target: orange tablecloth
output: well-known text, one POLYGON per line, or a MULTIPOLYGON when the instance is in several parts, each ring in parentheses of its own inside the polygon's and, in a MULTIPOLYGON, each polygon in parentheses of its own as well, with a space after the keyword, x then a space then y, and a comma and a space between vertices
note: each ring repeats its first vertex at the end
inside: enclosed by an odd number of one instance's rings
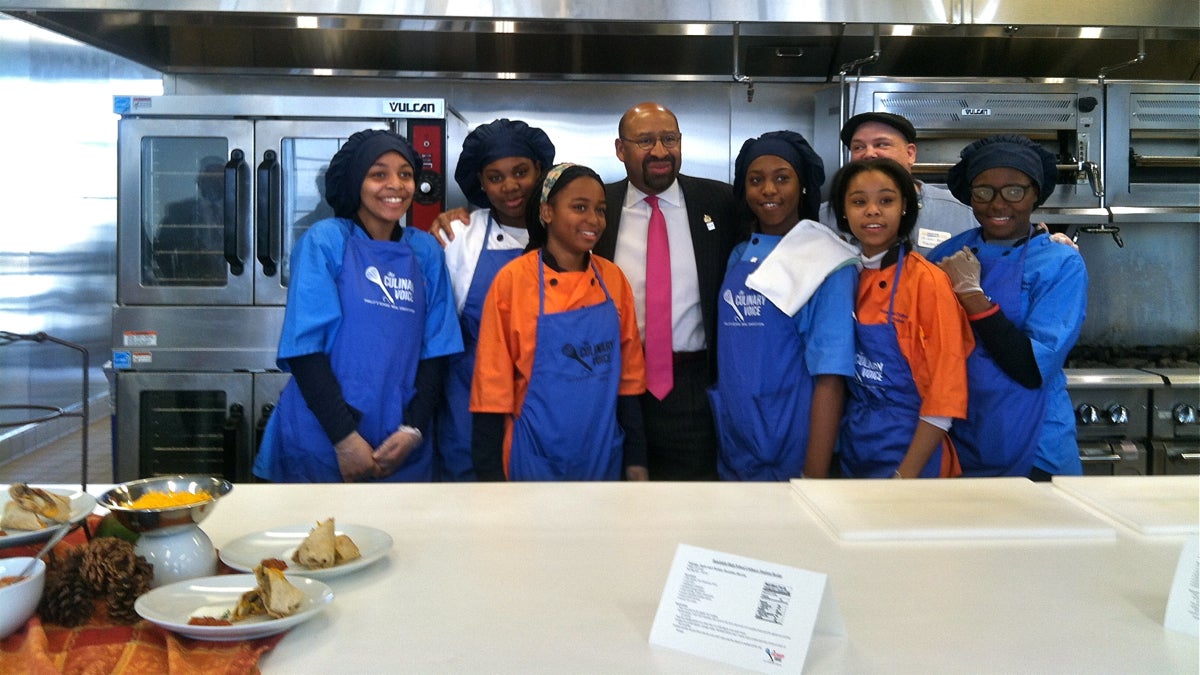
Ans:
MULTIPOLYGON (((83 626, 72 628, 43 623, 36 614, 20 629, 0 642, 0 673, 26 673, 33 675, 60 673, 87 675, 105 673, 128 675, 175 673, 200 675, 258 673, 258 662, 262 654, 271 649, 282 639, 284 634, 249 641, 219 642, 196 640, 176 635, 142 619, 132 625, 115 625, 109 621, 101 600, 91 620, 83 626)), ((0 549, 0 557, 32 556, 42 544, 0 549)), ((82 528, 71 533, 55 549, 85 544, 88 538, 82 528)), ((88 526, 94 530, 99 518, 91 516, 88 526)))

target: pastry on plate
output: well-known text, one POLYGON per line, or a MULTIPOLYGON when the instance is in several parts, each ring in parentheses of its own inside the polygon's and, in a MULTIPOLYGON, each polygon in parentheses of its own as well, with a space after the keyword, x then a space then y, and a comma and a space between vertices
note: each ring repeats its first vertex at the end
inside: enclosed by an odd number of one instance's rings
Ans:
POLYGON ((319 522, 303 541, 292 556, 293 561, 305 567, 318 569, 332 567, 336 560, 336 541, 333 517, 319 522))
POLYGON ((361 557, 361 553, 358 547, 349 536, 342 534, 338 534, 335 538, 335 564, 341 564, 361 557))
POLYGON ((258 585, 241 596, 232 616, 233 622, 264 614, 272 618, 281 618, 291 615, 301 608, 306 598, 304 592, 297 588, 288 581, 282 571, 273 567, 260 565, 255 567, 254 574, 258 585))
POLYGON ((3 515, 0 519, 0 528, 19 530, 39 530, 69 521, 71 513, 71 503, 68 497, 21 483, 17 483, 9 487, 10 501, 5 504, 3 515))
POLYGON ((271 618, 281 618, 295 613, 302 605, 306 597, 304 592, 292 585, 286 578, 283 572, 275 568, 259 566, 255 571, 266 612, 271 618))
POLYGON ((256 585, 256 587, 242 594, 231 616, 231 621, 240 621, 251 617, 265 615, 266 609, 262 596, 261 590, 256 585))
POLYGON ((335 521, 332 517, 318 523, 292 555, 292 561, 311 569, 322 569, 345 563, 361 557, 360 550, 350 537, 344 534, 335 534, 335 521))

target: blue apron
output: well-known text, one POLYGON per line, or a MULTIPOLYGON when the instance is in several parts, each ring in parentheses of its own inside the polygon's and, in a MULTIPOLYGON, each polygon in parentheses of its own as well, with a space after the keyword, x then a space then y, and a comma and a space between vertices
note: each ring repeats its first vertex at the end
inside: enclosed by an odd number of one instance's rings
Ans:
MULTIPOLYGON (((955 423, 950 432, 958 451, 964 477, 993 476, 1028 476, 1038 450, 1039 438, 1048 398, 1044 387, 1034 390, 1026 389, 1015 382, 995 363, 982 342, 978 342, 967 361, 968 383, 968 416, 966 421, 955 423)), ((1027 311, 1022 285, 1026 253, 1029 247, 1027 242, 1019 247, 1020 255, 1008 255, 981 263, 981 286, 1009 320, 1019 328, 1023 326, 1027 311)))
POLYGON ((760 264, 762 257, 738 261, 725 275, 718 304, 718 376, 716 385, 708 390, 719 442, 718 473, 723 480, 784 481, 802 474, 806 455, 814 380, 804 362, 804 345, 796 326, 796 321, 746 285, 746 279, 760 264))
MULTIPOLYGON (((423 340, 426 305, 424 279, 414 251, 407 242, 377 241, 353 236, 347 240, 341 271, 337 280, 342 319, 330 353, 331 365, 347 403, 363 414, 356 430, 375 449, 403 423, 403 411, 415 394, 415 377, 423 340)), ((309 409, 293 379, 286 385, 270 424, 276 424, 277 444, 273 451, 269 479, 278 482, 342 482, 332 443, 309 409)), ((428 436, 393 474, 379 480, 392 482, 429 481, 432 477, 432 452, 428 436)))
POLYGON ((620 340, 620 319, 607 288, 593 262, 592 270, 605 293, 606 301, 598 305, 551 314, 545 314, 544 264, 539 250, 539 310, 533 368, 520 413, 513 423, 508 475, 509 481, 543 481, 618 480, 621 474, 624 434, 617 423, 616 406, 622 367, 620 340))
POLYGON ((459 319, 464 345, 463 352, 448 357, 448 376, 444 391, 444 403, 438 415, 436 480, 451 482, 475 480, 471 446, 472 416, 469 406, 479 328, 485 298, 495 276, 502 267, 522 254, 522 249, 491 250, 487 248, 493 221, 489 212, 484 241, 459 319))
MULTIPOLYGON (((887 322, 880 324, 866 324, 856 318, 855 328, 856 350, 856 378, 847 378, 848 395, 839 438, 839 450, 843 474, 850 478, 892 478, 906 455, 918 425, 922 400, 912 375, 911 367, 900 348, 897 332, 894 324, 894 302, 907 253, 901 248, 890 293, 887 322)), ((919 475, 923 478, 936 478, 941 472, 943 445, 935 451, 919 475)))

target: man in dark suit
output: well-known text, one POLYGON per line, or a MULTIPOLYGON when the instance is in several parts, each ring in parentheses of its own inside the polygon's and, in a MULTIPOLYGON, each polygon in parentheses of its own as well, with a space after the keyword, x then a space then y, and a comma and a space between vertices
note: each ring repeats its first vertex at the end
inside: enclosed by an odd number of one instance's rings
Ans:
POLYGON ((680 175, 682 137, 675 114, 660 104, 646 101, 629 109, 620 120, 615 146, 616 154, 626 167, 627 179, 606 186, 607 225, 593 252, 616 262, 630 281, 634 293, 639 325, 646 335, 647 265, 647 234, 654 209, 645 199, 655 195, 667 227, 670 257, 670 332, 673 382, 664 396, 648 392, 642 398, 647 445, 649 477, 653 480, 716 480, 717 442, 706 391, 715 376, 717 297, 731 248, 744 236, 744 227, 737 220, 735 199, 728 183, 680 175))

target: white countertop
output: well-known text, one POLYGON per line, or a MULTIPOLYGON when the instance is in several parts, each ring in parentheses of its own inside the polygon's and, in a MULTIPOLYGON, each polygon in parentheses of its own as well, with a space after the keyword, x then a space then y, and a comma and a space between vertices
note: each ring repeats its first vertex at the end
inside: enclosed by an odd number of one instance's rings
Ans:
POLYGON ((1125 476, 1057 476, 1053 478, 1054 486, 1112 519, 1142 534, 1153 535, 1169 534, 1192 535, 1200 534, 1200 478, 1188 475, 1162 475, 1146 479, 1124 480, 1125 476))
MULTIPOLYGON (((396 540, 389 556, 362 571, 327 580, 337 597, 324 613, 294 629, 259 662, 265 674, 286 673, 729 673, 729 666, 649 644, 649 633, 677 544, 685 543, 826 574, 846 625, 846 637, 815 637, 804 673, 1196 673, 1200 668, 1200 647, 1194 638, 1163 628, 1163 615, 1185 536, 1173 533, 1150 536, 1124 522, 1117 499, 1098 509, 1047 483, 1036 486, 1056 502, 1047 515, 1078 508, 1104 522, 1096 538, 1075 530, 1066 537, 997 537, 996 531, 947 539, 921 537, 845 542, 788 483, 645 483, 487 484, 411 485, 236 485, 201 526, 218 547, 249 532, 326 518, 381 528, 396 540)), ((1137 482, 1148 499, 1177 497, 1178 477, 1167 491, 1161 477, 1129 477, 1120 494, 1137 482)), ((824 485, 872 508, 888 503, 876 493, 866 502, 849 480, 824 485)), ((970 498, 925 481, 938 493, 937 504, 960 500, 963 513, 971 513, 970 498)), ((1010 498, 1026 510, 1028 485, 1021 485, 1009 498, 988 493, 999 509, 1010 498)), ((906 491, 919 482, 880 482, 906 491)), ((1106 495, 1113 490, 1110 479, 1095 487, 1106 495)), ((98 496, 107 486, 91 484, 89 491, 98 496)), ((912 494, 898 494, 898 502, 911 502, 912 494)))
POLYGON ((1018 539, 1114 538, 1114 527, 1043 485, 1018 477, 1004 477, 922 481, 858 480, 821 481, 817 480, 794 480, 790 483, 817 515, 839 539, 849 541, 883 540, 906 541, 941 539, 1018 539))
MULTIPOLYGON (((218 547, 254 530, 327 518, 385 529, 396 541, 389 557, 359 572, 327 580, 337 597, 322 615, 293 629, 260 663, 264 673, 352 672, 623 673, 729 673, 730 667, 648 644, 650 629, 676 546, 683 543, 825 573, 845 621, 847 636, 814 638, 805 669, 810 673, 1197 673, 1200 648, 1195 639, 1162 628, 1163 613, 1184 536, 1148 536, 1110 520, 1115 536, 1101 537, 844 542, 835 536, 788 483, 579 483, 571 484, 349 485, 236 485, 201 526, 218 547)), ((1086 508, 1047 484, 1038 486, 1077 508, 1086 508)))

